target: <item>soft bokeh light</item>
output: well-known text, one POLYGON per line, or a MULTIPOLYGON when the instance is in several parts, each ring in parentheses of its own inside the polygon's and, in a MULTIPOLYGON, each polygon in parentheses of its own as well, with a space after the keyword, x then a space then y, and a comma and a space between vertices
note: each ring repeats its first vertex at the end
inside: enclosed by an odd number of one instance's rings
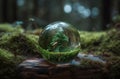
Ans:
POLYGON ((69 4, 65 4, 64 8, 64 12, 67 13, 71 13, 72 9, 72 6, 69 4))
POLYGON ((17 0, 17 5, 19 6, 23 6, 25 2, 25 0, 17 0))
POLYGON ((91 13, 90 9, 83 7, 85 6, 79 5, 77 11, 78 9, 78 13, 84 18, 88 18, 91 14, 91 13))

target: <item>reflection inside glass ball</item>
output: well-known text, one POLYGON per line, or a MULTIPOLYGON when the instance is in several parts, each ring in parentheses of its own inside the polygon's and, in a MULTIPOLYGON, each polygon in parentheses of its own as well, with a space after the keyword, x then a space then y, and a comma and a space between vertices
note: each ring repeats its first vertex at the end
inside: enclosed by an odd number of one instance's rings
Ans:
POLYGON ((80 37, 78 32, 77 29, 76 29, 71 25, 67 23, 63 22, 53 22, 55 23, 50 23, 52 24, 47 25, 40 35, 39 42, 40 45, 43 49, 54 52, 64 52, 72 50, 76 48, 79 48, 80 46, 80 37))

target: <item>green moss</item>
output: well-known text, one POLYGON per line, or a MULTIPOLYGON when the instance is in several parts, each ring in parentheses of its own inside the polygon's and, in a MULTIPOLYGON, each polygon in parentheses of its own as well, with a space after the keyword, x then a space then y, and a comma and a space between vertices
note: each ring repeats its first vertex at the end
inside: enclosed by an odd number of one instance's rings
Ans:
POLYGON ((81 47, 83 50, 84 51, 100 51, 101 53, 104 52, 110 52, 114 55, 120 55, 119 51, 120 53, 120 31, 113 29, 110 30, 105 32, 85 32, 83 31, 78 33, 80 33, 81 41, 81 47))
POLYGON ((3 79, 16 79, 17 78, 16 69, 19 63, 20 63, 25 59, 23 57, 19 56, 15 57, 14 54, 13 54, 10 52, 4 49, 0 49, 0 78, 3 79))
MULTIPOLYGON (((48 49, 49 51, 60 52, 64 51, 68 51, 67 46, 66 46, 69 41, 68 37, 62 32, 57 32, 53 37, 51 43, 50 41, 50 45, 47 46, 49 46, 48 49)), ((70 49, 69 48, 69 50, 70 50, 70 49)))
POLYGON ((89 50, 87 51, 93 50, 94 51, 99 50, 99 47, 102 41, 103 40, 104 40, 105 35, 106 37, 106 33, 104 32, 89 32, 83 31, 79 31, 81 42, 80 41, 81 45, 81 48, 84 50, 89 50))
POLYGON ((17 32, 13 32, 9 33, 5 33, 1 36, 0 41, 0 78, 3 79, 19 79, 16 73, 17 72, 16 69, 19 64, 25 59, 26 59, 26 57, 40 56, 39 50, 35 47, 38 45, 38 36, 34 35, 21 33, 17 32))
POLYGON ((0 32, 10 32, 14 30, 14 28, 9 24, 0 24, 0 32))
MULTIPOLYGON (((27 57, 31 56, 33 57, 40 56, 41 58, 41 55, 48 60, 49 60, 56 63, 61 62, 67 62, 72 59, 76 56, 79 50, 80 49, 67 52, 50 52, 39 47, 38 41, 39 37, 35 35, 32 35, 27 33, 15 32, 12 31, 13 30, 12 28, 10 33, 3 33, 0 37, 0 78, 3 79, 15 79, 17 78, 15 72, 16 74, 16 66, 25 58, 23 57, 27 57), (74 52, 76 53, 73 53, 74 52), (18 56, 15 56, 16 55, 18 56)), ((110 79, 118 79, 120 74, 120 54, 120 31, 112 30, 111 29, 108 33, 106 32, 90 32, 80 31, 81 47, 84 51, 90 51, 90 50, 94 51, 96 55, 99 55, 103 53, 104 52, 108 52, 106 53, 113 52, 112 57, 110 58, 108 58, 108 68, 110 79), (113 57, 113 54, 114 54, 115 57, 113 57), (100 52, 97 52, 98 51, 100 52)), ((81 63, 80 67, 85 68, 100 68, 100 69, 104 67, 104 64, 99 62, 86 59, 81 59, 81 63)))
POLYGON ((53 63, 64 63, 69 62, 79 53, 80 49, 78 48, 76 48, 76 49, 65 52, 51 52, 42 48, 38 46, 38 48, 44 58, 53 63))
POLYGON ((120 31, 118 31, 114 29, 113 29, 109 31, 108 32, 106 36, 102 42, 100 46, 100 49, 103 51, 111 52, 115 55, 119 55, 120 57, 120 31))
POLYGON ((5 33, 0 39, 0 48, 3 48, 12 52, 15 54, 27 56, 37 56, 35 55, 40 56, 39 52, 35 45, 38 45, 38 36, 27 34, 16 32, 12 32, 14 33, 8 33, 10 34, 5 33))
POLYGON ((17 27, 14 27, 10 24, 0 24, 0 33, 6 32, 4 33, 9 32, 14 32, 15 31, 20 32, 24 32, 24 30, 21 26, 17 27))

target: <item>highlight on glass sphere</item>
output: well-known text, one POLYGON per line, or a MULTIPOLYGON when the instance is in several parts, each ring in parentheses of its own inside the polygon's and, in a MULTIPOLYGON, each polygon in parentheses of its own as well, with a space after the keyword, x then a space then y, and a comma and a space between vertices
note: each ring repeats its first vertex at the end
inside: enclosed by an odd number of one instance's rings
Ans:
POLYGON ((65 22, 57 21, 58 22, 54 22, 46 26, 44 30, 42 32, 39 37, 39 44, 41 48, 42 51, 41 52, 44 58, 48 60, 48 61, 62 63, 67 62, 73 59, 78 53, 80 49, 80 36, 77 29, 76 29, 70 24, 65 22))

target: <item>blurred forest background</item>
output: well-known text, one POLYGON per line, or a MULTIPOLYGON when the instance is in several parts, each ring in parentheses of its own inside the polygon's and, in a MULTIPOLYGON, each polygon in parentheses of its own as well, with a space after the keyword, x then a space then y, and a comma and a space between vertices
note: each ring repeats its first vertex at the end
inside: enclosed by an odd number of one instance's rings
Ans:
POLYGON ((18 20, 23 20, 21 21, 26 22, 30 17, 37 19, 41 26, 42 27, 43 27, 52 22, 57 21, 63 21, 71 23, 73 25, 77 28, 81 30, 90 30, 88 31, 95 30, 103 30, 107 29, 107 25, 111 22, 113 17, 120 14, 120 0, 0 0, 0 23, 12 23, 18 20))

